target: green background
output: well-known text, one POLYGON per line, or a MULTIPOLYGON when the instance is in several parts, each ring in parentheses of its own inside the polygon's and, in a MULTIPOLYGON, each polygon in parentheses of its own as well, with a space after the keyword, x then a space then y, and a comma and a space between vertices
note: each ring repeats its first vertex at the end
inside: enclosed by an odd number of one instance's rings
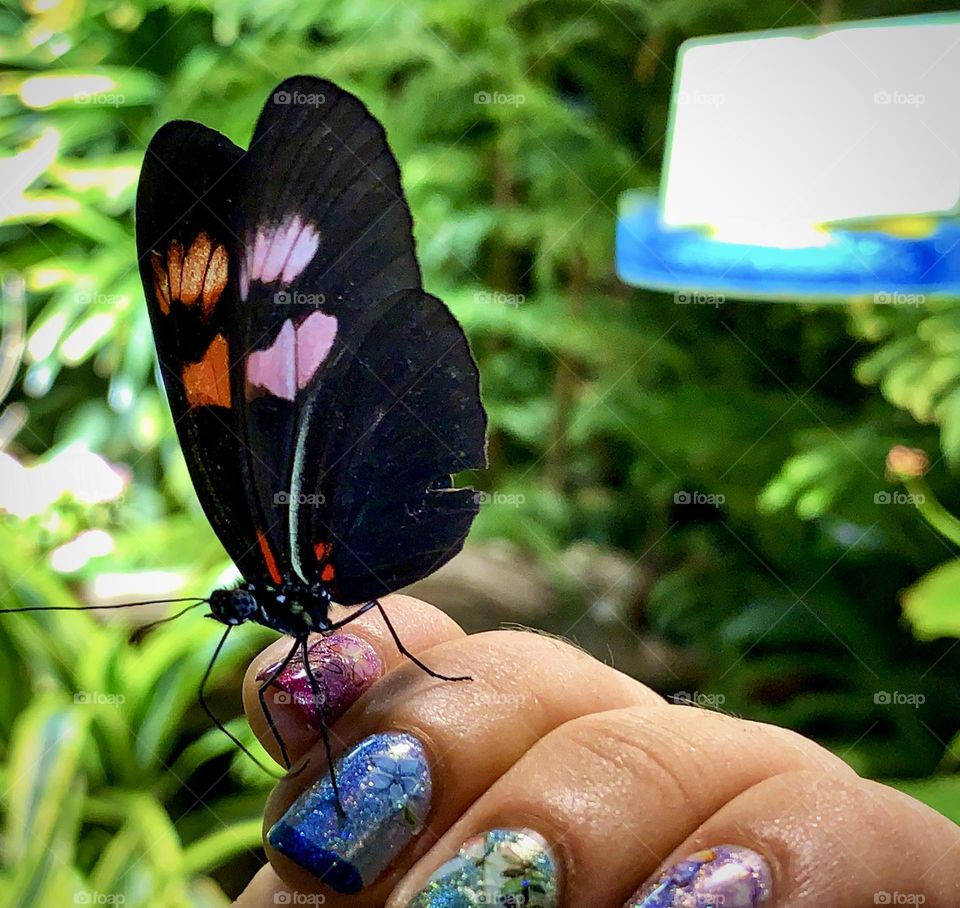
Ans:
MULTIPOLYGON (((68 488, 78 442, 124 469, 123 495, 93 504, 68 490, 37 513, 0 514, 0 586, 4 607, 97 601, 97 577, 165 570, 188 593, 206 594, 230 566, 196 504, 154 371, 152 343, 136 267, 132 207, 143 148, 163 121, 196 118, 245 145, 262 101, 281 78, 299 72, 327 76, 360 95, 384 123, 403 171, 428 289, 446 299, 466 327, 479 361, 491 424, 491 469, 478 481, 491 496, 476 522, 468 555, 490 572, 503 563, 532 590, 533 616, 510 601, 471 611, 471 593, 450 608, 471 627, 515 619, 567 635, 670 695, 686 693, 710 708, 789 726, 824 743, 866 775, 895 782, 960 822, 957 668, 960 664, 960 564, 949 518, 917 510, 884 475, 885 456, 894 443, 924 448, 933 466, 912 491, 951 507, 960 486, 960 304, 930 297, 919 307, 874 306, 871 299, 830 306, 726 302, 719 306, 677 306, 671 296, 629 289, 614 277, 612 248, 617 198, 624 190, 658 185, 677 47, 688 37, 950 8, 925 2, 819 3, 673 0, 560 2, 214 0, 210 2, 34 2, 0 9, 0 195, 0 260, 3 276, 0 436, 10 499, 17 465, 55 464, 68 488), (65 571, 61 546, 88 529, 107 532, 113 551, 65 571), (476 103, 479 92, 512 94, 512 103, 476 103)), ((269 785, 200 714, 194 695, 219 630, 197 613, 131 642, 132 622, 60 613, 5 618, 0 625, 0 775, 4 788, 0 897, 13 905, 72 904, 77 893, 123 894, 127 905, 225 906, 258 864, 261 807, 269 785)), ((248 740, 237 695, 240 672, 269 635, 251 626, 234 635, 216 675, 216 708, 248 740)), ((26 495, 39 474, 21 474, 26 495)))

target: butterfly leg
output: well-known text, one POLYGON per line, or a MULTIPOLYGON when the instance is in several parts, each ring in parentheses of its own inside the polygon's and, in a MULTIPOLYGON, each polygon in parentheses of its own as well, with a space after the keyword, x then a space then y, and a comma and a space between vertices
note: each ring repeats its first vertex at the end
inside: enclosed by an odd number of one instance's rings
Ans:
POLYGON ((355 620, 365 613, 373 608, 378 606, 377 600, 371 600, 358 608, 348 616, 338 621, 328 625, 324 629, 324 633, 329 633, 337 630, 355 620))
POLYGON ((293 646, 275 670, 258 688, 258 698, 272 735, 279 746, 284 765, 288 770, 291 765, 284 741, 280 735, 272 715, 266 703, 265 694, 266 690, 286 667, 294 657, 303 642, 304 646, 307 639, 298 637, 294 641, 293 646))
POLYGON ((373 605, 378 609, 391 636, 399 652, 431 677, 442 680, 453 681, 467 681, 472 680, 472 676, 447 676, 434 671, 409 651, 402 642, 386 611, 378 599, 366 605, 373 605))
POLYGON ((308 658, 307 645, 307 639, 304 637, 299 639, 303 662, 308 680, 310 684, 314 705, 314 710, 320 721, 321 734, 326 756, 337 812, 341 818, 345 818, 346 814, 342 804, 330 740, 329 728, 322 710, 323 704, 320 685, 314 674, 308 658))

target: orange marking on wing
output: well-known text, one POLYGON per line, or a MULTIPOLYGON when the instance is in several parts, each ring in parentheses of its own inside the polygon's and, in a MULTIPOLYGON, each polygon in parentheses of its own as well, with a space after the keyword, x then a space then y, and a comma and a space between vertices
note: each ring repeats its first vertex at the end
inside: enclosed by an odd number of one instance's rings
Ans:
POLYGON ((321 562, 328 558, 332 549, 332 543, 320 541, 314 545, 314 551, 318 562, 321 562))
POLYGON ((231 407, 231 396, 228 353, 228 344, 224 337, 218 333, 213 340, 199 363, 188 364, 183 368, 182 377, 189 408, 201 406, 216 406, 231 407))
POLYGON ((257 530, 257 537, 260 548, 271 579, 278 585, 282 583, 282 578, 279 572, 276 561, 265 535, 261 530, 257 530))
POLYGON ((326 564, 321 573, 321 580, 325 582, 329 582, 333 580, 335 575, 335 569, 331 563, 326 564))
POLYGON ((218 245, 214 250, 208 264, 202 287, 202 303, 204 315, 209 315, 226 286, 228 275, 228 256, 226 248, 222 245, 218 245))
POLYGON ((183 264, 183 248, 179 241, 173 241, 168 248, 167 257, 167 269, 169 277, 169 291, 171 300, 179 300, 181 297, 181 280, 183 264))
POLYGON ((200 298, 208 263, 210 259, 213 247, 209 236, 204 232, 200 232, 192 242, 186 254, 183 265, 180 288, 180 299, 186 305, 193 305, 200 298))
POLYGON ((169 282, 167 271, 163 264, 162 258, 157 252, 151 252, 151 263, 154 279, 154 294, 158 307, 163 315, 168 315, 170 311, 169 282))
POLYGON ((172 302, 178 301, 190 307, 201 301, 203 317, 208 318, 227 285, 229 266, 229 258, 225 245, 214 243, 205 231, 201 231, 194 239, 185 253, 183 246, 179 240, 172 241, 167 249, 165 266, 162 256, 154 252, 151 260, 154 276, 154 289, 161 312, 165 315, 169 314, 172 302))

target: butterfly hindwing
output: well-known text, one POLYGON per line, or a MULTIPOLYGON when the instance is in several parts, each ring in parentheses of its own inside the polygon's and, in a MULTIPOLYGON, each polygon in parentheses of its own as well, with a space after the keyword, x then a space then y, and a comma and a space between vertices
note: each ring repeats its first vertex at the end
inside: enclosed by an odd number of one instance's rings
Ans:
POLYGON ((241 455, 242 447, 237 417, 238 301, 238 263, 231 219, 237 169, 244 152, 224 136, 197 123, 176 121, 166 124, 153 138, 146 152, 137 197, 136 222, 139 265, 155 338, 160 370, 186 461, 203 510, 228 553, 248 579, 276 577, 258 540, 258 518, 252 511, 241 455))
POLYGON ((312 392, 299 431, 293 494, 299 502, 294 530, 296 563, 306 579, 323 577, 342 603, 359 603, 394 590, 431 572, 459 552, 478 507, 473 489, 452 489, 451 474, 484 467, 486 416, 480 401, 478 372, 461 327, 442 301, 420 290, 405 290, 392 295, 371 309, 352 334, 337 340, 328 372, 312 392), (304 506, 322 499, 324 508, 304 506))

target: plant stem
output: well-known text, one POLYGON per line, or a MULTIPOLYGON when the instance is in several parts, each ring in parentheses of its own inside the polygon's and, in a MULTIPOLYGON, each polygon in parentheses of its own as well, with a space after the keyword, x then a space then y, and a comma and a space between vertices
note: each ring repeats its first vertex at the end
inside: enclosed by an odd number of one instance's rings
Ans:
POLYGON ((904 484, 907 489, 915 498, 915 504, 918 510, 927 523, 956 545, 960 545, 960 520, 946 509, 934 495, 925 481, 920 478, 904 480, 904 484))

